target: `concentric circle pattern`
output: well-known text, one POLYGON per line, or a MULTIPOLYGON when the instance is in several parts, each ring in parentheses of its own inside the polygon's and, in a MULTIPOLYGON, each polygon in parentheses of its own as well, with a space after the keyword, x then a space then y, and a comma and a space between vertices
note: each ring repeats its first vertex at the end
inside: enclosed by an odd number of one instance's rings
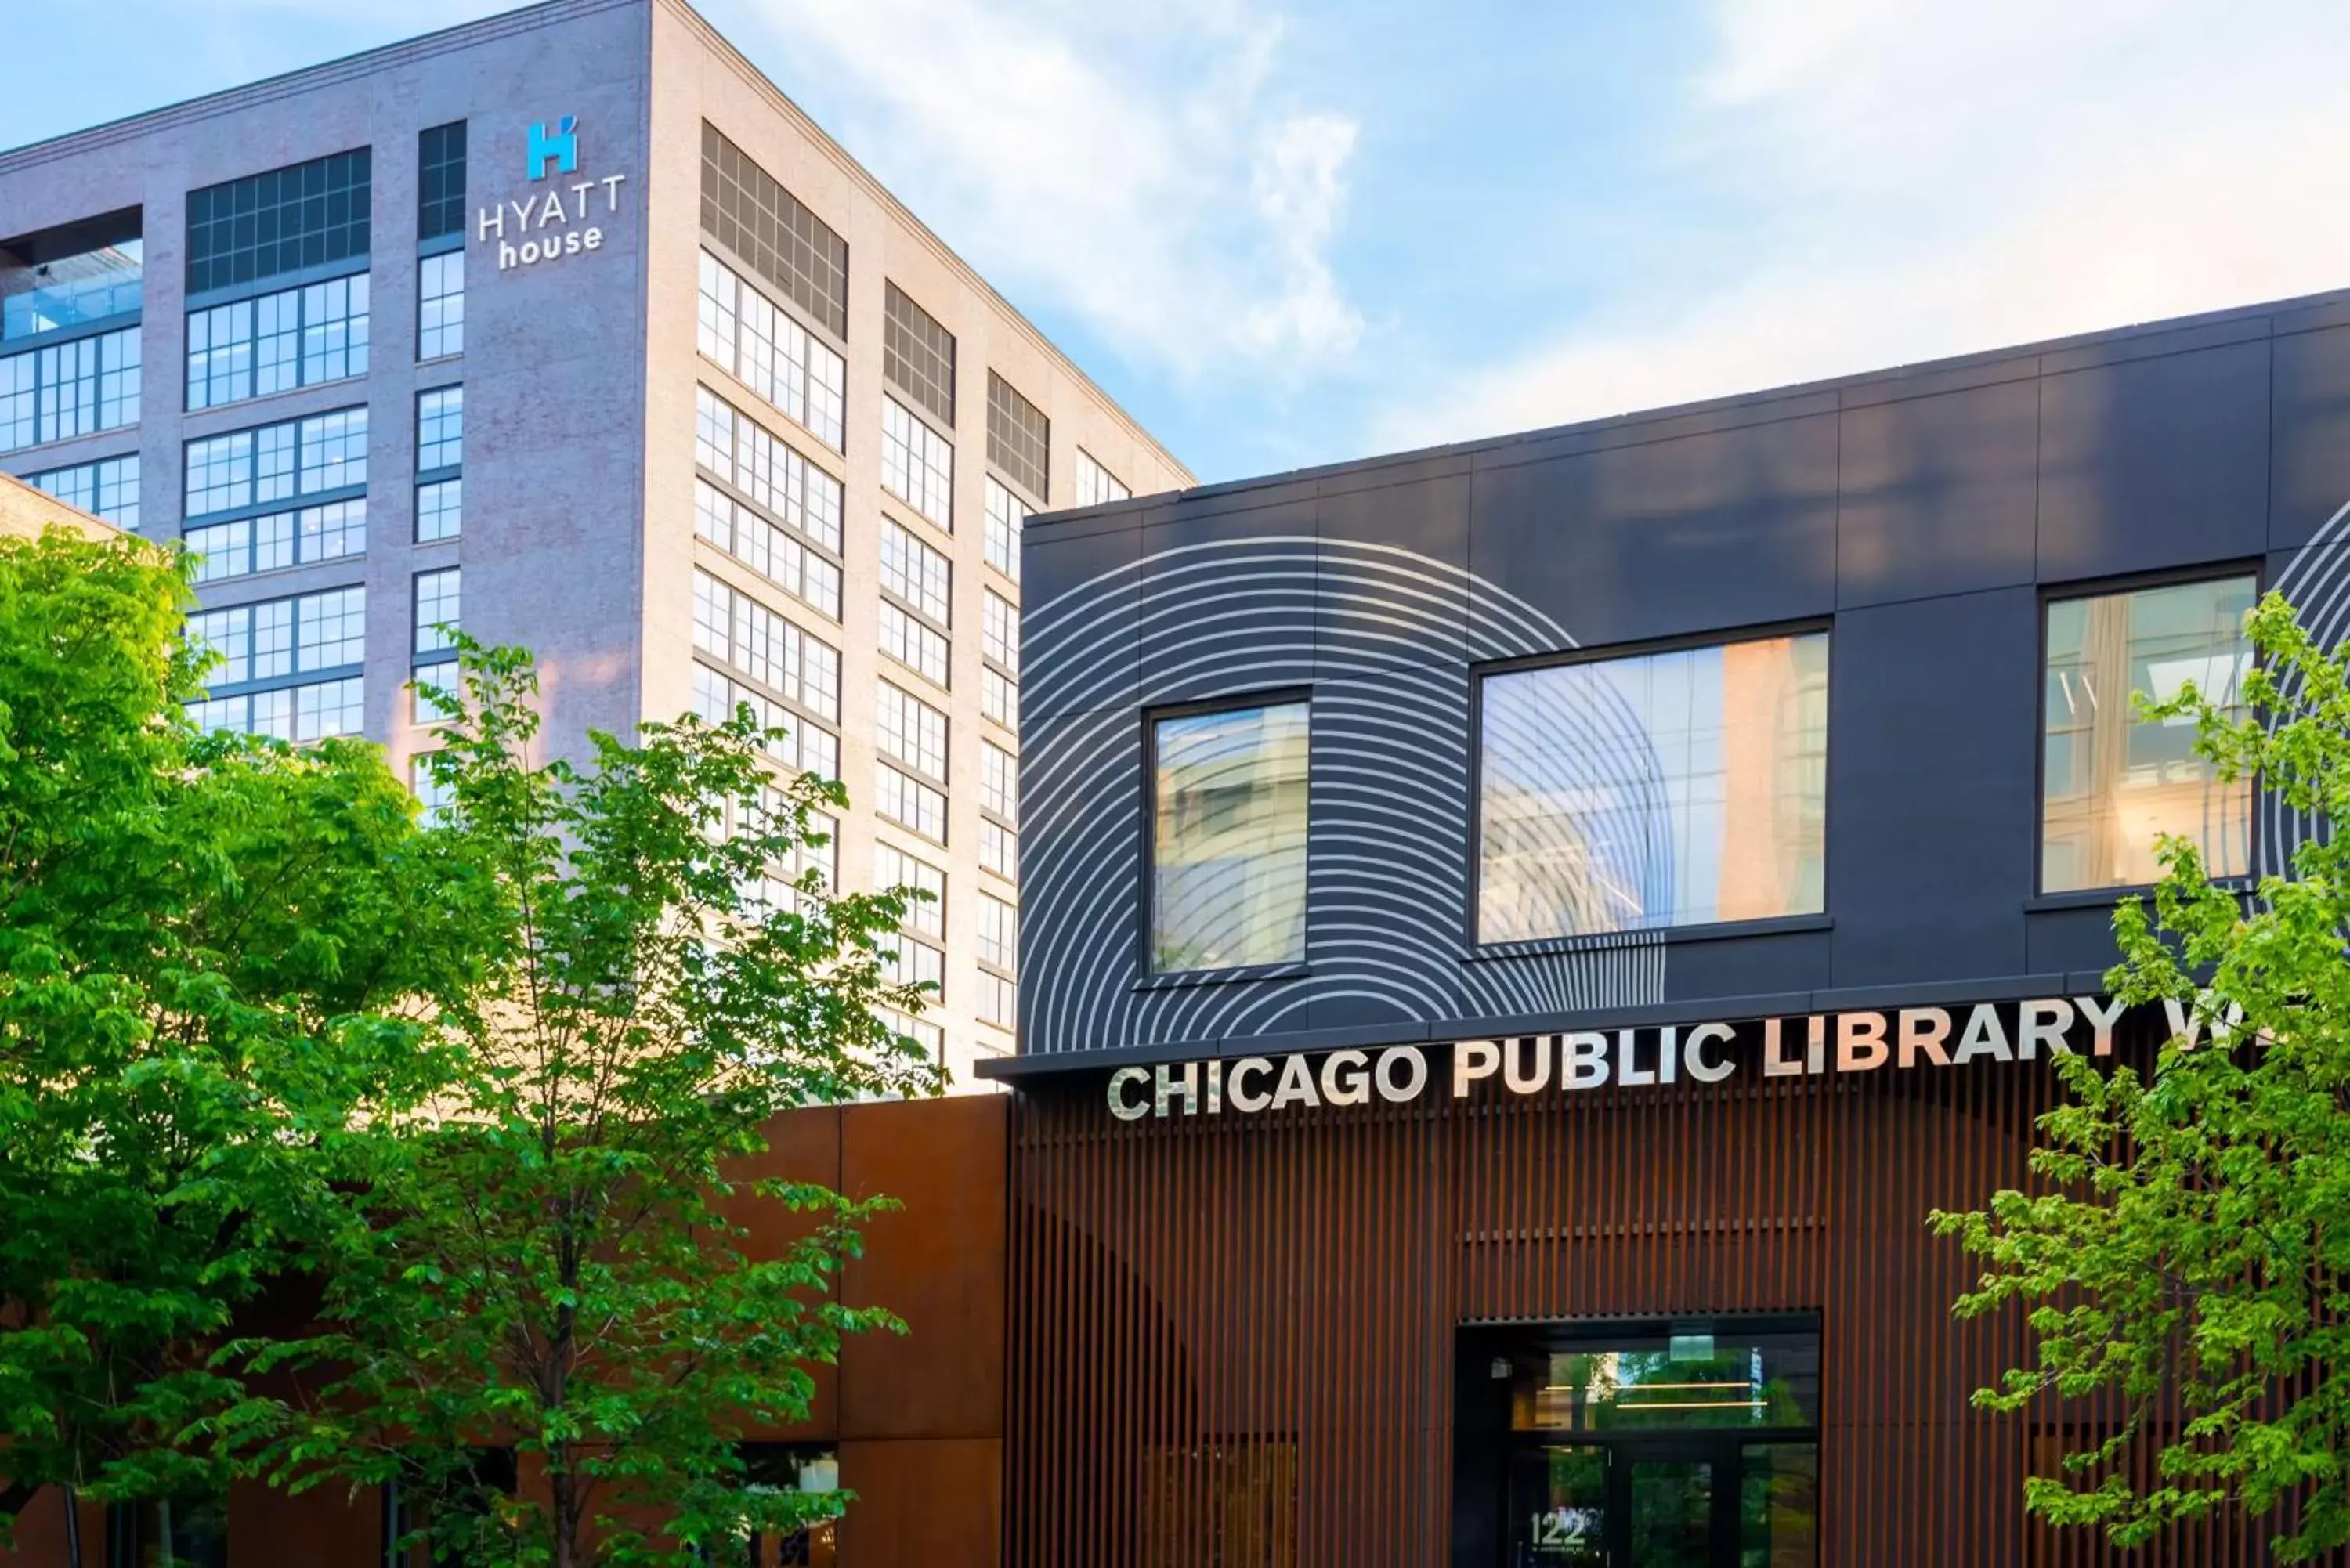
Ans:
MULTIPOLYGON (((1471 849, 1470 669, 1482 662, 1571 649, 1575 640, 1544 612, 1459 567, 1398 547, 1296 536, 1263 536, 1165 548, 1083 583, 1027 611, 1023 633, 1031 680, 1023 775, 1025 902, 1051 918, 1026 926, 1024 1047, 1032 1054, 1229 1039, 1311 1030, 1547 1014, 1661 1001, 1665 950, 1653 932, 1471 950, 1468 901, 1471 849), (1311 686, 1313 707, 1306 961, 1300 968, 1250 980, 1147 977, 1143 971, 1144 709, 1311 686)), ((1543 750, 1555 758, 1615 756, 1646 771, 1647 748, 1621 711, 1515 718, 1558 728, 1543 750)), ((1607 848, 1636 887, 1670 876, 1654 835, 1612 834, 1607 848)), ((1544 791, 1602 785, 1626 800, 1653 794, 1654 780, 1539 779, 1544 791)))
MULTIPOLYGON (((2314 533, 2307 545, 2294 555, 2272 587, 2297 609, 2302 624, 2321 649, 2333 649, 2350 638, 2350 503, 2345 503, 2314 533)), ((2257 803, 2255 869, 2264 872, 2287 867, 2293 846, 2313 830, 2308 817, 2291 809, 2278 795, 2265 793, 2257 803)))

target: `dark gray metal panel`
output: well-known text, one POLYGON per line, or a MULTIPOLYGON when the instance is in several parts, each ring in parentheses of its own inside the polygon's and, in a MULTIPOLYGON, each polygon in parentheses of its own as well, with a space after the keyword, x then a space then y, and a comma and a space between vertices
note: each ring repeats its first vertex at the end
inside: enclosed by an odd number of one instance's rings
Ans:
POLYGON ((1367 665, 1419 662, 1431 650, 1453 659, 1467 659, 1469 594, 1464 577, 1430 576, 1425 563, 1434 560, 1464 573, 1468 566, 1470 476, 1466 458, 1440 457, 1323 483, 1318 507, 1318 533, 1326 543, 1321 557, 1322 593, 1316 605, 1317 673, 1345 677, 1360 675, 1367 665))
POLYGON ((2118 959, 2111 930, 2113 910, 2110 905, 2092 905, 2085 907, 2038 910, 2028 915, 2028 962, 2033 971, 2104 971, 2118 959))
POLYGON ((2054 583, 2259 555, 2267 545, 2270 343, 2261 339, 2046 377, 2042 383, 2039 558, 2041 581, 2054 583))
POLYGON ((2016 973, 2025 970, 2022 902, 2033 894, 2039 598, 2029 586, 1845 612, 1837 618, 1831 649, 1827 909, 1836 916, 1835 983, 1841 987, 2016 973))
POLYGON ((1832 931, 1804 932, 1672 942, 1666 950, 1665 996, 1670 1001, 1822 989, 1831 983, 1832 931))
POLYGON ((1240 494, 1181 498, 1152 513, 1143 531, 1140 597, 1136 626, 1140 700, 1148 705, 1183 702, 1310 682, 1315 673, 1314 587, 1317 568, 1316 502, 1311 483, 1240 494), (1222 548, 1236 544, 1247 546, 1245 564, 1222 548))
POLYGON ((1471 497, 1471 569, 1557 618, 1586 647, 1826 614, 1835 605, 1836 415, 1820 415, 1476 472, 1471 497))
POLYGON ((1136 701, 1136 627, 1142 532, 1129 518, 1077 521, 1024 534, 1023 546, 1023 717, 1031 731, 1045 721, 1084 709, 1129 706, 1136 701))
POLYGON ((2280 337, 2274 344, 2272 498, 2267 543, 2273 549, 2303 545, 2350 502, 2350 326, 2280 337))
POLYGON ((2037 380, 2008 380, 1961 391, 1847 410, 1842 416, 1836 601, 1844 607, 2031 583, 2035 574, 2039 389, 2037 380))

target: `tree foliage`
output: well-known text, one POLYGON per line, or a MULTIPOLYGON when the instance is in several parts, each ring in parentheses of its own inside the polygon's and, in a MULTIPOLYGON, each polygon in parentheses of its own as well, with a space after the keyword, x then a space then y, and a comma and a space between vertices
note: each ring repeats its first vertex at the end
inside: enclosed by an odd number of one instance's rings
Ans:
POLYGON ((303 753, 272 741, 197 734, 182 715, 204 662, 180 641, 187 593, 183 566, 138 541, 91 542, 59 531, 37 540, 0 539, 0 1530, 44 1484, 78 1486, 102 1499, 154 1496, 218 1486, 228 1457, 188 1430, 242 1395, 237 1379, 208 1363, 216 1335, 334 1226, 338 1203, 320 1158, 321 1133, 418 1089, 407 1000, 461 982, 471 959, 448 935, 444 869, 415 826, 412 804, 371 747, 337 742, 303 753))
POLYGON ((2229 780, 2254 779, 2316 830, 2300 835, 2287 870, 2264 876, 2254 892, 2212 884, 2193 842, 2167 839, 2152 903, 2125 902, 2114 920, 2122 959, 2106 983, 2126 1002, 2177 1003, 2196 1025, 2163 1046, 2149 1075, 2075 1055, 2058 1059, 2067 1102, 2043 1117, 2032 1162, 2041 1190, 1999 1192, 1982 1212, 1935 1215, 1934 1224, 1981 1258, 1986 1272, 1956 1309, 1970 1317, 2020 1304, 2034 1336, 2036 1357, 1976 1398, 1994 1409, 2020 1411, 2049 1400, 2093 1402, 2116 1417, 2053 1475, 2028 1482, 2027 1505, 2054 1523, 2102 1528, 2119 1544, 2147 1543, 2169 1526, 2233 1508, 2272 1519, 2281 1561, 2311 1562, 2350 1544, 2350 841, 2332 830, 2350 816, 2350 653, 2319 648, 2281 598, 2269 595, 2248 621, 2260 662, 2242 680, 2242 709, 2223 709, 2190 688, 2145 713, 2199 724, 2199 748, 2229 780))
POLYGON ((920 1008, 920 992, 888 981, 882 955, 904 913, 902 895, 839 895, 797 866, 841 786, 805 776, 779 783, 764 753, 779 738, 742 711, 728 724, 647 724, 633 743, 598 733, 585 766, 534 760, 536 677, 525 657, 467 644, 432 766, 452 859, 478 881, 488 914, 473 929, 481 983, 441 1007, 429 1030, 447 1077, 431 1106, 351 1129, 338 1155, 364 1199, 337 1251, 317 1336, 238 1347, 254 1370, 295 1377, 294 1395, 247 1402, 222 1429, 237 1447, 265 1441, 268 1473, 293 1485, 396 1481, 438 1504, 420 1527, 436 1549, 468 1561, 625 1565, 696 1562, 691 1544, 803 1526, 839 1501, 743 1485, 737 1439, 806 1416, 816 1365, 834 1360, 842 1334, 892 1326, 887 1313, 842 1305, 834 1285, 875 1202, 853 1202, 814 1184, 748 1176, 772 1116, 795 1106, 933 1089, 935 1066, 882 1017, 920 1008), (512 1495, 482 1485, 482 1449, 513 1448, 526 1482, 512 1495))

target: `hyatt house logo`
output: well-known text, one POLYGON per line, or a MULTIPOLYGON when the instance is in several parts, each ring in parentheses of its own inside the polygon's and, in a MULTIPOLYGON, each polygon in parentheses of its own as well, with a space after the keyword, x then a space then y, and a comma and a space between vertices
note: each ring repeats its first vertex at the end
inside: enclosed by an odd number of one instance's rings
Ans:
POLYGON ((579 165, 577 116, 566 114, 552 122, 538 121, 528 127, 525 169, 530 182, 548 183, 545 190, 477 209, 475 240, 497 242, 497 268, 501 272, 601 249, 605 241, 603 223, 617 213, 626 174, 614 173, 577 180, 561 179, 577 172, 579 165))

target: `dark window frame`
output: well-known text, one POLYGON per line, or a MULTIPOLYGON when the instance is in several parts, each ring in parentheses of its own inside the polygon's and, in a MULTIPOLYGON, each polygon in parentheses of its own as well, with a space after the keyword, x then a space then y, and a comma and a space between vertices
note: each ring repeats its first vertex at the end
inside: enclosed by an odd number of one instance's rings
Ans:
MULTIPOLYGON (((2251 577, 2255 606, 2270 586, 2266 561, 2254 556, 2037 585, 2033 742, 2032 876, 2023 903, 2027 912, 2106 907, 2150 893, 2156 884, 2147 883, 2044 892, 2047 765, 2047 681, 2051 608, 2057 603, 2120 596, 2152 589, 2251 577)), ((2251 803, 2247 815, 2244 875, 2212 879, 2221 887, 2250 887, 2265 870, 2265 857, 2256 820, 2262 783, 2257 775, 2251 781, 2251 803)))
POLYGON ((464 233, 467 193, 467 120, 463 119, 424 129, 418 133, 418 188, 417 236, 420 244, 464 233))
POLYGON ((191 301, 227 289, 371 255, 373 188, 371 146, 359 146, 189 191, 185 215, 184 295, 191 301))
POLYGON ((1618 945, 1635 940, 1670 942, 1821 929, 1832 924, 1835 853, 1835 726, 1833 701, 1836 687, 1835 616, 1823 615, 1475 662, 1469 668, 1467 787, 1464 880, 1465 895, 1461 929, 1464 957, 1491 960, 1618 945), (1491 942, 1481 940, 1484 690, 1488 678, 1532 670, 1604 662, 1813 634, 1828 636, 1829 709, 1824 737, 1822 908, 1818 912, 1491 942))
POLYGON ((1139 711, 1141 765, 1139 782, 1140 840, 1139 854, 1141 864, 1135 926, 1140 989, 1297 976, 1309 972, 1314 919, 1312 867, 1315 722, 1311 683, 1282 685, 1230 695, 1146 706, 1139 711), (1307 796, 1305 957, 1273 963, 1204 969, 1159 970, 1154 962, 1157 892, 1156 825, 1159 764, 1159 726, 1162 722, 1292 705, 1305 707, 1307 725, 1307 796))

